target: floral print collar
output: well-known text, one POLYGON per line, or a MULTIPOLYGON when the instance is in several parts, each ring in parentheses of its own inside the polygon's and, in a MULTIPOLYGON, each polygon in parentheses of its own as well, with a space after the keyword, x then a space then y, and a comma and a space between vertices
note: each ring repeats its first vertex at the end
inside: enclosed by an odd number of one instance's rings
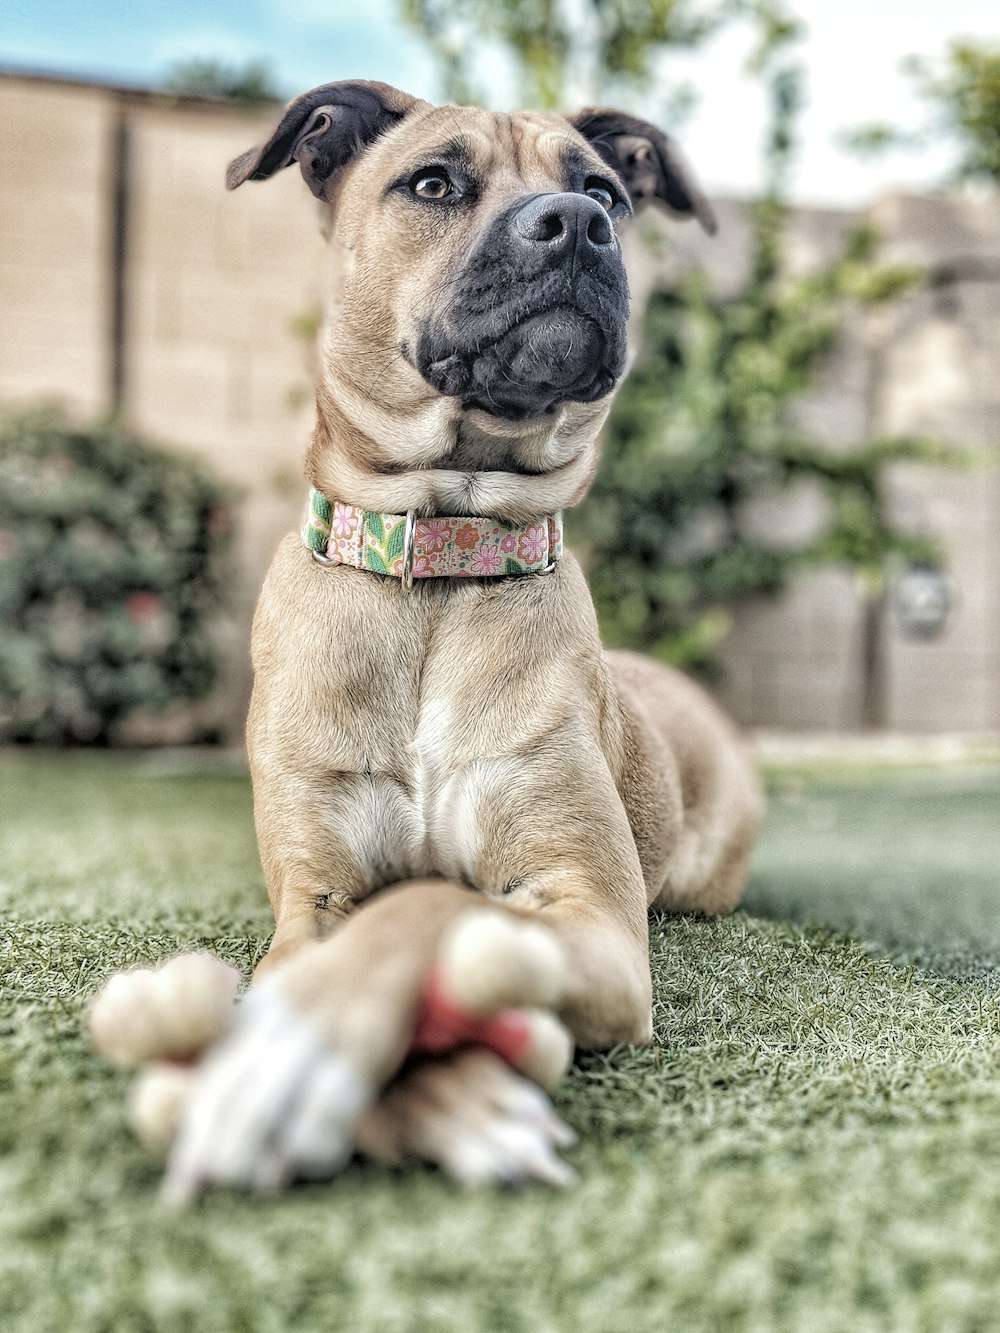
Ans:
POLYGON ((308 512, 302 531, 302 541, 320 563, 343 565, 401 578, 406 588, 417 578, 510 576, 552 571, 563 552, 562 513, 546 516, 523 525, 509 524, 496 518, 464 517, 417 518, 412 512, 405 515, 374 513, 327 497, 313 487, 310 493, 308 512))

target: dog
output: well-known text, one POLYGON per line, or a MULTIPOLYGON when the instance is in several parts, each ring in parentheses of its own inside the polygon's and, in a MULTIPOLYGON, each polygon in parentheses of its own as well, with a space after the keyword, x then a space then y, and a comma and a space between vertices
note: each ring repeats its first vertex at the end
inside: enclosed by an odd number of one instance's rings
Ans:
MULTIPOLYGON (((618 228, 639 206, 654 202, 713 231, 714 216, 670 139, 647 122, 608 108, 568 117, 432 105, 377 82, 338 82, 291 101, 270 139, 229 165, 230 190, 296 164, 321 207, 330 241, 331 277, 315 423, 306 469, 314 499, 305 532, 283 540, 266 579, 252 630, 254 685, 247 732, 257 834, 276 927, 235 1034, 209 1059, 168 1168, 179 1190, 215 1182, 255 1189, 338 1169, 371 1107, 403 1062, 419 984, 449 923, 472 911, 508 912, 551 933, 566 964, 560 1016, 581 1049, 649 1041, 652 1031, 647 909, 726 913, 739 902, 761 813, 759 786, 736 732, 693 682, 634 653, 602 651, 593 605, 578 562, 562 549, 560 512, 585 496, 598 464, 600 431, 626 366, 629 294, 618 228)), ((460 1055, 390 1093, 378 1125, 385 1156, 407 1147, 433 1159, 429 1141, 461 1123, 491 1142, 519 1090, 513 1071, 484 1073, 481 1062, 460 1055)), ((533 1174, 507 1157, 483 1168, 485 1178, 533 1174)))

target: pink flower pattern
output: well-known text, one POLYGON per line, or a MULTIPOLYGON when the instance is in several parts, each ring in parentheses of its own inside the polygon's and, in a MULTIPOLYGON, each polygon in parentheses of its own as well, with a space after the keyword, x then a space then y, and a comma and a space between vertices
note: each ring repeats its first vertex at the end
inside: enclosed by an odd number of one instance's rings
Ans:
POLYGON ((522 559, 530 563, 538 562, 548 553, 549 545, 548 533, 545 527, 541 525, 529 525, 518 539, 518 551, 522 559))
POLYGON ((473 574, 479 576, 493 576, 499 573, 501 568, 501 552, 497 547, 483 544, 473 553, 470 569, 473 574))
POLYGON ((343 540, 349 540, 354 534, 358 525, 358 514, 354 507, 339 503, 334 504, 331 526, 331 531, 336 538, 343 540))
POLYGON ((427 554, 431 555, 441 552, 451 539, 452 527, 448 521, 440 519, 421 520, 416 524, 415 546, 427 554))

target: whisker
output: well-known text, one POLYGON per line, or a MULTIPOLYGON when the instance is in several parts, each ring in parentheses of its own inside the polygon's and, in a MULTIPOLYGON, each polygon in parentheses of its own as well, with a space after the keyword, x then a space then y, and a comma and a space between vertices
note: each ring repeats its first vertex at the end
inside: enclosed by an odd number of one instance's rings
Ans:
POLYGON ((402 359, 403 354, 401 351, 396 353, 384 366, 372 382, 368 389, 364 391, 366 396, 370 401, 374 402, 374 391, 380 381, 384 376, 396 362, 402 359))

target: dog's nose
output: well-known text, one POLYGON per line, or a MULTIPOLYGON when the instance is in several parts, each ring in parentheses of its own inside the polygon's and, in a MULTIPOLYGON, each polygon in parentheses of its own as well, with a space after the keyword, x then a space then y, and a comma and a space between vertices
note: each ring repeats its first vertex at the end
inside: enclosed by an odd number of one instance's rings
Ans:
POLYGON ((615 237, 608 213, 596 200, 582 194, 562 193, 533 196, 517 210, 512 217, 513 230, 518 238, 533 245, 545 245, 553 254, 565 251, 572 254, 577 248, 600 249, 610 245, 615 237))

